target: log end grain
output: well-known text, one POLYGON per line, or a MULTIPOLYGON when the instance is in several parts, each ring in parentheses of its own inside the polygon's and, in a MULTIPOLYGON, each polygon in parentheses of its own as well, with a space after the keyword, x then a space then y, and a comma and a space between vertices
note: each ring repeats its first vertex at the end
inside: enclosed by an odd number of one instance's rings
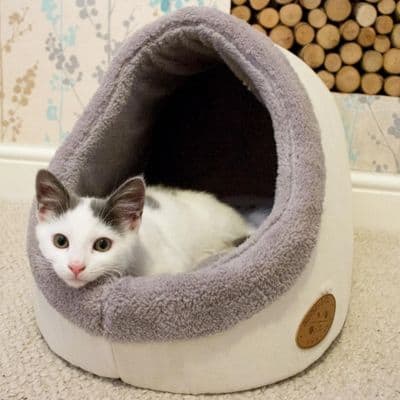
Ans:
POLYGON ((257 18, 260 24, 264 27, 270 29, 274 28, 279 22, 279 15, 277 11, 275 9, 271 8, 266 8, 260 12, 257 16, 257 18))
POLYGON ((361 46, 357 43, 353 42, 349 42, 342 45, 340 49, 340 56, 344 63, 350 65, 356 64, 357 63, 361 60, 362 56, 362 50, 361 46))
POLYGON ((351 2, 347 0, 325 0, 325 10, 328 17, 331 21, 339 22, 343 21, 348 18, 351 13, 352 9, 351 2))
POLYGON ((250 20, 251 16, 251 12, 249 7, 242 5, 234 7, 231 11, 231 14, 242 20, 246 21, 246 22, 250 20))
POLYGON ((355 40, 358 36, 360 31, 360 27, 356 21, 351 19, 349 19, 341 24, 340 28, 340 32, 344 40, 351 41, 355 40))
POLYGON ((376 73, 367 73, 362 76, 361 81, 361 88, 362 90, 365 94, 374 95, 378 94, 382 89, 384 81, 383 77, 380 75, 376 73))
POLYGON ((390 76, 385 79, 384 86, 384 91, 387 95, 392 96, 400 96, 400 76, 390 76))
POLYGON ((315 36, 315 32, 313 27, 307 23, 305 22, 300 22, 300 23, 296 25, 294 29, 294 33, 295 39, 297 43, 303 46, 312 42, 315 36))
POLYGON ((302 18, 303 12, 302 8, 297 4, 293 3, 292 4, 288 4, 282 7, 279 11, 279 16, 280 20, 283 24, 287 26, 292 27, 299 23, 302 18))
POLYGON ((294 41, 294 37, 293 33, 291 29, 284 25, 278 25, 271 30, 269 36, 273 42, 274 42, 284 48, 289 49, 293 46, 294 41))
POLYGON ((335 73, 336 72, 341 68, 342 64, 342 60, 338 53, 330 53, 328 54, 327 54, 325 59, 324 64, 325 69, 329 72, 335 73))
POLYGON ((386 71, 391 74, 400 74, 400 49, 395 48, 391 48, 384 54, 383 59, 383 66, 385 70, 386 71))
POLYGON ((335 84, 335 75, 325 70, 322 70, 317 73, 317 74, 320 78, 325 84, 330 91, 334 86, 335 84))
POLYGON ((316 35, 316 40, 319 45, 325 49, 332 49, 338 45, 340 41, 340 34, 339 30, 335 25, 331 24, 328 24, 319 29, 316 35))
POLYGON ((322 28, 327 22, 327 16, 324 10, 322 9, 317 8, 310 11, 308 15, 308 21, 311 26, 317 29, 322 28))
POLYGON ((320 45, 313 43, 312 43, 303 47, 300 52, 300 56, 306 64, 310 66, 312 68, 316 68, 320 67, 323 63, 325 58, 325 54, 324 50, 320 45))
POLYGON ((350 93, 355 92, 359 88, 361 80, 360 74, 357 69, 352 66, 343 66, 336 75, 336 86, 339 91, 346 93, 350 93))
POLYGON ((363 55, 361 65, 364 71, 369 72, 376 72, 380 70, 382 68, 383 64, 383 58, 382 54, 375 50, 367 50, 363 55))

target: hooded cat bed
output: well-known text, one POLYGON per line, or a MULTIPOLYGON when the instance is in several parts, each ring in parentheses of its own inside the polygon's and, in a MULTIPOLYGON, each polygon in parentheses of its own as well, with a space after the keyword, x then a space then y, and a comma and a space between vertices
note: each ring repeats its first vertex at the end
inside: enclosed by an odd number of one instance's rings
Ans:
POLYGON ((237 248, 192 272, 172 276, 126 277, 90 284, 79 290, 68 287, 59 279, 39 251, 34 232, 36 221, 34 203, 28 233, 28 251, 36 286, 36 315, 39 328, 53 351, 73 364, 98 375, 116 378, 140 387, 183 393, 208 393, 237 391, 275 382, 303 370, 321 356, 342 329, 349 301, 352 253, 351 191, 342 124, 332 96, 312 71, 296 57, 274 45, 267 38, 235 18, 207 8, 187 8, 159 20, 134 35, 122 46, 103 82, 73 130, 56 154, 49 167, 68 187, 82 195, 105 195, 127 177, 143 172, 148 182, 209 191, 222 198, 235 199, 248 206, 262 203, 262 199, 273 198, 273 209, 252 236, 237 248))

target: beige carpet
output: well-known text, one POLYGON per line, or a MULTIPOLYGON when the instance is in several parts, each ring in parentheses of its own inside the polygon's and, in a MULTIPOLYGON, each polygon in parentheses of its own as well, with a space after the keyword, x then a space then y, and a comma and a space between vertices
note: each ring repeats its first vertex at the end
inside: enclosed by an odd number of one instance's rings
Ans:
MULTIPOLYGON (((284 400, 341 399, 400 399, 400 236, 363 232, 357 232, 356 237, 352 300, 348 319, 343 332, 324 357, 302 374, 272 386, 230 395, 208 396, 196 396, 202 399, 280 399, 284 400)), ((35 326, 30 290, 32 282, 25 254, 25 234, 28 205, 20 204, 0 203, 0 399, 50 399, 54 400, 65 399, 71 400, 80 399, 188 399, 194 397, 159 393, 135 388, 116 380, 102 379, 71 366, 50 352, 35 326)))

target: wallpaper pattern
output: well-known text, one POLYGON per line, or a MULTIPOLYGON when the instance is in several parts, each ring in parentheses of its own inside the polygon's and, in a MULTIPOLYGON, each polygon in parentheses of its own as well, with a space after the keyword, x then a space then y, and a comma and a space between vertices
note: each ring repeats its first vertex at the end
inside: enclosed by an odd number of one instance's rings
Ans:
MULTIPOLYGON (((164 14, 188 5, 211 6, 229 12, 230 0, 13 0, 0 0, 0 143, 14 143, 33 146, 40 145, 56 146, 69 134, 73 125, 101 81, 113 56, 123 41, 138 28, 164 14)), ((343 118, 348 146, 348 155, 352 168, 357 170, 392 173, 400 173, 400 99, 378 96, 334 94, 343 118)))
POLYGON ((212 6, 228 12, 230 5, 229 0, 36 0, 0 0, 0 142, 13 142, 32 145, 58 145, 69 133, 74 123, 101 81, 113 56, 123 41, 138 28, 165 14, 185 6, 212 6))
POLYGON ((400 174, 400 98, 384 96, 371 96, 359 94, 335 94, 335 98, 341 113, 345 129, 346 137, 348 145, 348 154, 351 168, 355 170, 388 173, 400 174))

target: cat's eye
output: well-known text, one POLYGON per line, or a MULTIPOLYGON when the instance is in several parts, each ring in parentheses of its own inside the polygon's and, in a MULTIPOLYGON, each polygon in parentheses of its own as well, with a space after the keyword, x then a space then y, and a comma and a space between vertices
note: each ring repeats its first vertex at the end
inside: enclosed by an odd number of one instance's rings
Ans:
POLYGON ((104 252, 109 251, 112 245, 112 241, 110 239, 106 238, 99 238, 94 242, 93 249, 100 252, 104 252))
POLYGON ((59 234, 55 234, 53 238, 53 244, 58 248, 63 249, 68 248, 69 244, 69 242, 66 236, 58 233, 59 234))

